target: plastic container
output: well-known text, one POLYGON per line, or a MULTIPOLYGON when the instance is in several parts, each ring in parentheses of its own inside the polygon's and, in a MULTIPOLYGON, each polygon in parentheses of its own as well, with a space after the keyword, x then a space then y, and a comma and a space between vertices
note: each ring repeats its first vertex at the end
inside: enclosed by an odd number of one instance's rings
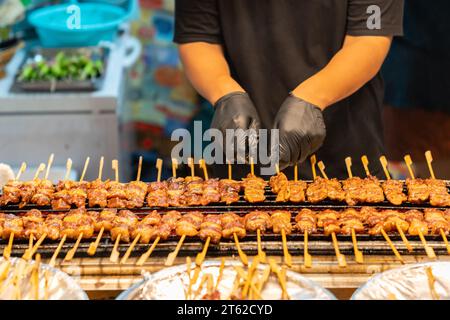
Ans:
POLYGON ((65 4, 45 7, 32 12, 29 17, 30 24, 34 26, 41 42, 41 45, 45 47, 72 47, 95 46, 101 41, 114 41, 117 35, 118 26, 129 17, 129 13, 121 7, 107 4, 95 3, 80 3, 76 4, 80 9, 80 28, 68 28, 67 23, 70 16, 67 12, 67 8, 75 3, 65 4))

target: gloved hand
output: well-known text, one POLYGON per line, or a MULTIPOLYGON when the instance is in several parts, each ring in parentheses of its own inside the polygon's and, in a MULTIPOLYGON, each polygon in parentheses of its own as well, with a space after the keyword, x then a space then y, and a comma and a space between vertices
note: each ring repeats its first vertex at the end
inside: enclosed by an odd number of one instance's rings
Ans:
POLYGON ((275 118, 274 128, 279 130, 279 163, 280 169, 295 165, 295 163, 302 162, 310 155, 319 149, 325 139, 326 133, 325 125, 321 110, 316 106, 292 95, 291 95, 284 101, 275 118))
POLYGON ((242 130, 252 129, 256 130, 256 133, 248 136, 238 136, 237 141, 237 147, 235 150, 242 152, 237 155, 241 154, 246 159, 240 159, 248 161, 248 151, 252 148, 256 148, 258 143, 258 139, 257 135, 258 131, 261 127, 259 116, 248 94, 243 92, 233 92, 224 96, 217 101, 214 107, 215 111, 211 124, 211 128, 219 129, 222 133, 225 142, 226 129, 244 129, 242 130), (247 141, 248 141, 249 149, 244 149, 247 141), (242 150, 246 150, 245 155, 242 150))

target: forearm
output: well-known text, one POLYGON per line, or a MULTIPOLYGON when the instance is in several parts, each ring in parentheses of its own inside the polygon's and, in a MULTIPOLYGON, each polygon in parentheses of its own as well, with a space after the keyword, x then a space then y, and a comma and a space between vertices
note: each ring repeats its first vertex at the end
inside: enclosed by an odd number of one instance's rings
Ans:
POLYGON ((326 67, 302 83, 292 91, 294 95, 323 109, 349 96, 358 90, 378 73, 389 50, 391 39, 390 37, 355 37, 347 36, 345 40, 342 48, 332 59, 326 67))
POLYGON ((240 91, 244 92, 244 89, 231 77, 229 67, 223 53, 221 46, 202 42, 183 44, 179 46, 180 57, 184 67, 187 77, 196 90, 206 99, 212 104, 225 95, 234 91, 240 91))

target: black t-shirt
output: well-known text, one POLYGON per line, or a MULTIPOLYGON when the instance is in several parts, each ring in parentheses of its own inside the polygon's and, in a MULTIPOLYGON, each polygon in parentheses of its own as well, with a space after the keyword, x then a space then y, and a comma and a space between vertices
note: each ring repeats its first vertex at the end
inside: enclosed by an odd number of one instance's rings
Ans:
MULTIPOLYGON (((178 43, 205 42, 222 45, 234 79, 248 92, 257 109, 264 128, 272 128, 276 113, 289 92, 305 80, 324 68, 336 53, 341 49, 346 35, 398 35, 402 34, 403 0, 176 0, 176 24, 174 41, 178 43), (373 12, 367 9, 374 5, 379 7, 381 15, 380 29, 368 29, 368 20, 373 12)), ((384 147, 381 114, 383 95, 383 83, 379 73, 355 94, 324 110, 324 116, 327 129, 327 136, 323 145, 317 153, 317 157, 326 164, 328 176, 346 178, 345 159, 348 155, 353 158, 353 171, 355 175, 364 175, 360 159, 361 155, 366 154, 371 161, 370 166, 372 173, 377 174, 381 171, 378 159, 384 152, 384 147)), ((310 178, 310 166, 300 165, 301 178, 310 178)))

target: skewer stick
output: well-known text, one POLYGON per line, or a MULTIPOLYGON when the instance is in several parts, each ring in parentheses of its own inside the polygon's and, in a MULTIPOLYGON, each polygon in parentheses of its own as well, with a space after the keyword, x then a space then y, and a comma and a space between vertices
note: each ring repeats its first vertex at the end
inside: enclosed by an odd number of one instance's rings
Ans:
POLYGON ((434 171, 432 165, 433 158, 431 152, 429 150, 425 152, 425 155, 429 171, 430 171, 430 175, 432 179, 435 179, 435 176, 434 171))
POLYGON ((429 288, 432 296, 433 300, 440 300, 439 294, 437 292, 435 288, 435 284, 436 280, 433 274, 432 269, 429 265, 427 268, 426 266, 426 273, 428 281, 429 288))
POLYGON ((72 160, 69 158, 68 157, 66 164, 66 171, 65 175, 64 180, 68 180, 71 172, 72 164, 72 160))
POLYGON ((75 255, 75 254, 77 250, 81 240, 83 236, 83 233, 80 233, 74 245, 67 253, 64 259, 66 261, 71 261, 75 255))
POLYGON ((404 261, 402 257, 398 251, 388 235, 383 228, 382 230, 381 228, 381 233, 390 247, 397 259, 403 264, 404 264, 404 261))
POLYGON ((422 232, 420 230, 419 232, 419 237, 422 243, 426 253, 428 257, 428 258, 432 259, 436 259, 436 255, 432 247, 428 245, 426 240, 422 232))
POLYGON ((450 254, 450 245, 449 245, 447 237, 443 229, 440 229, 440 234, 445 244, 448 254, 450 254))
POLYGON ((298 180, 298 163, 295 163, 294 168, 294 181, 297 182, 298 180))
POLYGON ((137 176, 136 181, 140 181, 141 177, 142 167, 143 157, 141 156, 140 155, 138 165, 137 176))
POLYGON ((231 180, 232 180, 232 166, 230 162, 228 162, 228 179, 231 180))
POLYGON ((190 169, 191 173, 191 174, 192 179, 195 175, 195 170, 194 161, 192 157, 189 157, 188 160, 188 165, 190 169))
POLYGON ((161 176, 163 160, 159 158, 158 158, 156 162, 157 174, 157 182, 160 182, 161 180, 161 176))
POLYGON ((313 154, 310 158, 311 168, 312 170, 313 180, 315 180, 317 176, 316 171, 316 166, 315 168, 317 160, 315 154, 313 154))
POLYGON ((48 234, 45 233, 41 235, 41 236, 38 240, 34 245, 31 250, 25 253, 22 258, 26 260, 28 260, 32 259, 33 255, 35 254, 39 247, 42 243, 48 234))
POLYGON ((266 254, 263 250, 262 247, 261 234, 261 230, 259 229, 257 229, 257 238, 258 256, 259 260, 263 263, 267 262, 266 261, 266 254))
POLYGON ((351 168, 352 164, 352 160, 351 157, 346 157, 345 160, 345 162, 349 178, 352 178, 353 176, 351 168))
POLYGON ((339 267, 347 267, 346 259, 344 255, 340 253, 340 251, 338 241, 335 232, 333 232, 331 233, 333 245, 335 250, 335 254, 338 262, 339 267))
POLYGON ((118 182, 119 182, 119 174, 118 161, 119 160, 115 159, 113 160, 112 161, 112 169, 114 170, 115 176, 115 181, 118 182))
POLYGON ((308 249, 308 233, 306 229, 304 232, 304 266, 307 268, 311 268, 312 266, 312 256, 309 254, 308 249))
POLYGON ((257 285, 258 291, 260 294, 265 284, 270 276, 271 270, 271 266, 269 265, 267 265, 263 272, 263 274, 260 279, 260 280, 257 285))
POLYGON ((33 180, 37 180, 40 174, 40 173, 44 171, 46 166, 44 163, 41 163, 38 167, 34 177, 33 180))
POLYGON ((49 175, 50 169, 53 163, 54 158, 54 154, 52 153, 49 158, 48 160, 45 176, 45 178, 43 179, 47 180, 49 175))
POLYGON ((254 162, 253 157, 250 157, 250 163, 251 175, 254 176, 254 162))
POLYGON ((413 249, 406 236, 398 223, 396 223, 396 228, 400 235, 402 240, 406 247, 409 252, 412 252, 413 250, 413 249))
MULTIPOLYGON (((189 283, 191 283, 191 259, 188 255, 188 257, 186 257, 186 273, 188 277, 189 283)), ((189 285, 188 287, 185 291, 184 289, 186 300, 190 300, 191 289, 189 285)))
POLYGON ((287 291, 287 288, 285 278, 280 271, 280 269, 273 258, 269 258, 271 259, 268 259, 272 272, 276 274, 278 278, 282 290, 282 294, 284 298, 285 297, 289 298, 287 291))
POLYGON ((4 262, 0 265, 0 288, 2 288, 4 279, 7 279, 11 266, 11 262, 8 260, 4 262))
POLYGON ((121 264, 125 264, 127 261, 132 251, 139 240, 141 236, 141 234, 138 234, 134 239, 125 253, 120 262, 121 264))
POLYGON ((211 238, 209 237, 207 237, 207 238, 204 245, 202 250, 196 257, 195 262, 197 266, 201 266, 206 256, 207 252, 210 242, 211 238))
POLYGON ((100 159, 99 166, 98 176, 98 180, 100 180, 101 182, 102 178, 102 175, 104 163, 104 158, 103 155, 100 159))
POLYGON ((68 235, 64 234, 58 246, 53 254, 49 263, 50 266, 53 267, 56 265, 56 260, 58 256, 60 251, 61 251, 63 244, 64 244, 67 237, 67 236, 68 235))
POLYGON ((95 241, 90 243, 89 247, 87 251, 87 254, 91 256, 95 255, 97 249, 102 236, 104 231, 104 227, 102 226, 97 236, 95 241))
POLYGON ((282 230, 281 228, 282 241, 284 257, 284 262, 288 267, 292 267, 292 257, 288 250, 286 235, 284 228, 282 230))
POLYGON ((236 246, 238 253, 239 256, 241 260, 244 265, 248 265, 248 259, 247 255, 243 252, 240 245, 239 240, 236 233, 233 233, 233 235, 236 246))
POLYGON ((175 250, 169 254, 166 260, 165 265, 166 266, 172 266, 176 257, 177 257, 179 251, 186 237, 186 235, 182 235, 176 246, 175 250))
POLYGON ((159 235, 154 241, 151 247, 143 254, 141 256, 135 265, 142 266, 150 256, 151 254, 154 250, 160 239, 159 235))
POLYGON ((177 175, 176 171, 178 167, 178 162, 176 158, 172 158, 172 175, 174 179, 175 177, 176 179, 177 175))
POLYGON ((409 154, 404 156, 404 160, 407 166, 411 179, 415 179, 414 173, 412 167, 412 160, 410 155, 409 154))
POLYGON ((353 246, 354 248, 355 261, 360 264, 364 263, 363 253, 358 249, 356 234, 355 230, 352 228, 351 230, 353 246))
POLYGON ((33 286, 34 298, 35 300, 39 300, 39 275, 41 258, 40 254, 38 254, 36 255, 35 264, 33 270, 32 278, 33 280, 33 286))
POLYGON ((391 178, 390 174, 388 170, 388 162, 385 156, 381 156, 379 159, 381 164, 387 180, 390 180, 391 178))
POLYGON ((118 262, 118 260, 120 253, 118 250, 118 246, 120 242, 121 234, 119 233, 115 241, 113 249, 110 256, 110 261, 116 263, 118 262))
POLYGON ((28 249, 27 248, 26 252, 31 251, 32 247, 33 249, 34 236, 32 233, 29 238, 29 242, 28 249))
POLYGON ((258 257, 255 257, 252 262, 248 270, 247 275, 242 292, 242 295, 243 299, 246 299, 250 288, 251 282, 252 284, 252 279, 255 273, 255 271, 260 262, 258 257))
POLYGON ((216 285, 215 283, 215 288, 213 289, 217 290, 220 282, 223 276, 223 273, 225 265, 225 258, 222 257, 221 262, 221 264, 219 270, 219 274, 217 278, 216 285))
POLYGON ((9 239, 8 244, 4 249, 3 253, 3 257, 6 259, 9 259, 12 251, 13 242, 14 238, 14 233, 10 233, 10 235, 9 239))
POLYGON ((275 168, 277 175, 280 174, 279 164, 275 164, 275 168))
POLYGON ((209 178, 207 169, 206 164, 204 159, 200 159, 199 162, 200 167, 203 169, 204 177, 205 180, 208 180, 209 178))
POLYGON ((325 166, 323 162, 324 161, 319 161, 317 165, 323 177, 328 180, 329 179, 325 171, 325 166))
POLYGON ((26 169, 27 166, 25 162, 22 162, 21 166, 15 178, 15 181, 18 181, 20 178, 22 174, 26 169))
POLYGON ((369 169, 368 164, 369 166, 369 161, 366 155, 363 155, 361 158, 362 163, 366 174, 366 176, 370 176, 371 175, 369 169))
POLYGON ((90 157, 87 157, 85 161, 85 163, 83 169, 81 177, 80 175, 80 180, 78 181, 83 182, 90 160, 90 157))

